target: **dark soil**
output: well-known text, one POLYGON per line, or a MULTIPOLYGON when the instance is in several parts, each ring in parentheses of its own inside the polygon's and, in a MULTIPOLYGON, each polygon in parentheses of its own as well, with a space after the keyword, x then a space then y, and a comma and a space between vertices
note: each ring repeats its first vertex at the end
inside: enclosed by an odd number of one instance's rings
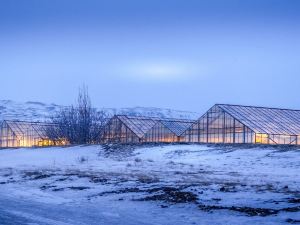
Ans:
POLYGON ((144 191, 138 188, 127 188, 118 190, 114 191, 111 191, 103 192, 93 196, 88 196, 90 197, 103 196, 112 194, 116 194, 131 193, 135 193, 144 192, 144 191))
POLYGON ((297 220, 291 219, 290 218, 285 221, 291 224, 300 224, 300 220, 297 220))
POLYGON ((229 210, 244 213, 248 215, 249 216, 260 216, 264 217, 266 216, 275 215, 279 213, 280 212, 299 212, 300 210, 300 206, 296 207, 285 208, 281 209, 274 209, 262 208, 242 207, 230 206, 232 207, 221 206, 217 206, 213 205, 213 206, 200 205, 198 206, 200 210, 208 211, 219 210, 229 210))
POLYGON ((196 203, 198 199, 196 194, 187 191, 183 191, 179 188, 171 187, 159 187, 155 188, 146 189, 134 188, 127 188, 114 191, 104 192, 98 194, 93 196, 89 196, 89 198, 113 194, 135 193, 145 193, 154 194, 140 199, 136 199, 136 201, 162 201, 172 203, 196 203))
POLYGON ((151 196, 148 196, 138 200, 143 201, 163 201, 173 203, 193 203, 197 201, 197 196, 191 192, 173 191, 167 191, 163 193, 151 196))
POLYGON ((78 186, 80 187, 75 187, 71 186, 73 187, 68 187, 69 189, 74 190, 83 190, 90 189, 90 187, 78 186))
POLYGON ((233 206, 229 207, 221 206, 210 206, 200 205, 199 207, 200 209, 205 211, 220 210, 228 210, 235 211, 239 212, 244 213, 250 216, 267 216, 275 214, 276 214, 279 212, 276 210, 264 208, 259 208, 243 207, 239 207, 233 206))
POLYGON ((51 190, 53 191, 53 192, 64 191, 64 188, 55 188, 51 190))
POLYGON ((69 179, 68 177, 64 178, 62 178, 55 180, 59 182, 65 181, 69 179))
POLYGON ((222 186, 219 190, 219 191, 224 192, 236 192, 236 190, 235 186, 222 186))
POLYGON ((289 199, 288 202, 291 203, 300 203, 300 198, 291 198, 293 199, 289 199))
POLYGON ((32 180, 36 180, 48 178, 56 175, 54 174, 49 174, 42 172, 38 171, 34 171, 32 172, 25 172, 23 176, 23 178, 27 178, 28 177, 32 180))
MULTIPOLYGON (((106 183, 104 184, 108 183, 108 179, 100 175, 100 176, 95 175, 95 174, 79 173, 69 173, 64 175, 69 177, 71 176, 75 176, 79 178, 85 178, 89 179, 89 182, 96 183, 106 183)), ((68 179, 67 177, 66 179, 68 179)))
POLYGON ((90 182, 95 183, 107 183, 108 181, 108 179, 94 176, 90 177, 90 182))
POLYGON ((41 190, 45 190, 53 188, 56 188, 58 186, 50 185, 44 185, 40 187, 41 190))
POLYGON ((162 201, 172 203, 196 203, 198 199, 197 195, 191 192, 185 191, 183 191, 179 188, 171 187, 161 187, 157 188, 153 188, 144 191, 153 194, 154 192, 154 195, 143 197, 145 198, 137 199, 140 201, 162 201))

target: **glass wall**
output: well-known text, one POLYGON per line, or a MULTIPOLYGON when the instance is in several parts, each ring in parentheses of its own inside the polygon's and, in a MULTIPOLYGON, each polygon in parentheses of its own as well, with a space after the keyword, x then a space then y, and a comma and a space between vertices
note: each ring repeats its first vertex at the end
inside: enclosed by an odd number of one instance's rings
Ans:
POLYGON ((127 126, 116 116, 115 116, 106 124, 102 133, 101 138, 101 142, 104 143, 136 143, 141 141, 139 137, 127 126))
POLYGON ((254 143, 254 132, 217 106, 214 106, 195 123, 184 133, 186 143, 187 142, 212 143, 254 143))
POLYGON ((157 122, 155 126, 149 131, 147 132, 143 138, 143 142, 164 142, 168 143, 177 142, 181 139, 180 138, 176 136, 174 132, 173 132, 168 128, 160 122, 157 122))
POLYGON ((254 143, 263 144, 272 144, 299 145, 298 137, 300 133, 300 110, 283 109, 275 108, 257 107, 251 106, 231 105, 219 104, 217 106, 224 110, 227 114, 228 113, 251 129, 255 134, 254 143))
POLYGON ((1 121, 0 134, 0 147, 15 147, 19 146, 19 139, 18 141, 17 137, 10 128, 7 123, 3 121, 2 123, 1 121))
POLYGON ((101 138, 101 143, 107 143, 111 142, 124 143, 151 142, 177 142, 182 141, 183 136, 182 138, 181 134, 195 121, 186 120, 166 119, 157 118, 153 117, 132 116, 120 115, 116 115, 107 123, 103 130, 101 138))
MULTIPOLYGON (((186 131, 183 136, 185 142, 212 143, 242 143, 265 144, 276 144, 295 145, 299 145, 299 135, 295 135, 296 129, 300 123, 298 120, 294 120, 292 126, 289 125, 293 122, 286 123, 287 119, 283 119, 280 122, 274 113, 274 118, 266 114, 266 111, 270 112, 272 109, 265 110, 265 108, 237 106, 223 105, 215 105, 186 131), (275 133, 260 132, 258 131, 269 131, 275 133), (276 133, 276 131, 281 132, 286 132, 286 134, 282 133, 276 133), (261 113, 264 113, 262 117, 261 113)), ((282 113, 279 109, 274 109, 278 114, 278 111, 282 113)))
POLYGON ((299 136, 295 135, 277 135, 271 134, 267 136, 269 137, 269 143, 272 144, 279 144, 294 145, 298 145, 300 144, 299 141, 299 136))
POLYGON ((33 122, 13 121, 2 121, 0 129, 0 147, 4 148, 11 147, 21 147, 44 146, 61 145, 65 145, 68 143, 62 139, 60 140, 52 140, 47 137, 46 133, 47 127, 52 126, 54 124, 49 124, 33 122))

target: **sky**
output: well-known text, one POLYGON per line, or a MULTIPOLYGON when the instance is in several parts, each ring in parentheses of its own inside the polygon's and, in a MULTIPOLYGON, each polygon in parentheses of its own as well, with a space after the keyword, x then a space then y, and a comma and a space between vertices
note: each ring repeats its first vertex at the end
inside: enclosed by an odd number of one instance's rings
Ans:
POLYGON ((291 108, 300 109, 300 1, 295 0, 146 0, 10 0, 0 0, 0 99, 8 99, 18 101, 36 101, 66 105, 74 103, 80 85, 88 85, 93 104, 98 107, 132 107, 136 106, 170 108, 198 112, 203 112, 216 103, 223 103, 291 108))

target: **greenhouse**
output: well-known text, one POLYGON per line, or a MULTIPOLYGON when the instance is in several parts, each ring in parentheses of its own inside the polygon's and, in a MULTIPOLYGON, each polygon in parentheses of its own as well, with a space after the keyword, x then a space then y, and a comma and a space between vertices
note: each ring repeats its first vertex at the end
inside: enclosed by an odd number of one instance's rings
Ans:
POLYGON ((46 123, 35 122, 15 121, 3 120, 0 125, 0 147, 4 148, 9 147, 23 147, 42 146, 61 145, 65 145, 67 142, 61 139, 59 140, 53 140, 48 137, 50 136, 58 136, 57 134, 53 135, 49 134, 49 132, 52 132, 56 129, 53 129, 54 124, 46 123))
POLYGON ((107 123, 103 130, 101 138, 101 143, 110 143, 114 142, 119 143, 129 143, 152 142, 177 142, 181 140, 181 135, 186 129, 192 125, 194 121, 183 120, 169 119, 164 119, 152 117, 132 116, 120 115, 116 115, 107 123))
POLYGON ((144 138, 145 142, 164 142, 168 143, 177 142, 182 142, 184 139, 181 135, 196 121, 188 120, 164 119, 161 119, 145 134, 144 138))
POLYGON ((222 104, 216 104, 189 128, 182 134, 184 142, 211 143, 241 143, 264 144, 278 144, 297 145, 300 141, 300 110, 295 110, 259 107, 222 104))

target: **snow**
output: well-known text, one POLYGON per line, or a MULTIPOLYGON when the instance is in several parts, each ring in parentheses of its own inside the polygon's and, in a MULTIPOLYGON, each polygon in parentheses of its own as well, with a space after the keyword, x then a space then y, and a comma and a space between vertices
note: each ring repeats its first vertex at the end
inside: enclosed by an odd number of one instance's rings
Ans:
POLYGON ((0 205, 0 224, 10 224, 7 220, 23 221, 23 224, 123 224, 127 225, 154 224, 161 225, 195 224, 287 224, 300 220, 299 202, 300 196, 300 150, 251 147, 247 148, 194 145, 141 146, 134 149, 124 148, 106 150, 100 146, 83 146, 19 149, 8 149, 0 150, 0 202, 7 202, 0 205), (279 210, 272 214, 262 216, 241 211, 246 209, 260 209, 279 210), (192 200, 184 202, 172 199, 175 192, 175 197, 183 192, 197 197, 196 201, 192 200), (146 199, 155 196, 164 198, 161 200, 147 201, 146 199), (290 212, 289 208, 293 208, 295 212, 290 212))
MULTIPOLYGON (((40 102, 31 102, 33 101, 25 102, 18 102, 10 100, 0 100, 0 120, 6 119, 9 120, 14 120, 37 121, 43 121, 47 120, 54 114, 64 107, 60 105, 54 104, 48 104, 40 102)), ((131 108, 103 108, 99 109, 106 112, 110 115, 120 114, 124 115, 139 116, 157 117, 166 118, 191 119, 198 119, 200 113, 169 109, 150 107, 133 107, 131 108)))
POLYGON ((72 147, 60 148, 56 147, 48 148, 39 148, 17 149, 13 150, 9 149, 3 150, 0 152, 1 156, 1 163, 0 168, 5 168, 9 167, 14 168, 32 168, 36 167, 43 168, 54 168, 63 167, 82 166, 79 162, 80 157, 86 157, 91 159, 97 160, 97 155, 99 152, 99 146, 90 146, 88 147, 72 147))

